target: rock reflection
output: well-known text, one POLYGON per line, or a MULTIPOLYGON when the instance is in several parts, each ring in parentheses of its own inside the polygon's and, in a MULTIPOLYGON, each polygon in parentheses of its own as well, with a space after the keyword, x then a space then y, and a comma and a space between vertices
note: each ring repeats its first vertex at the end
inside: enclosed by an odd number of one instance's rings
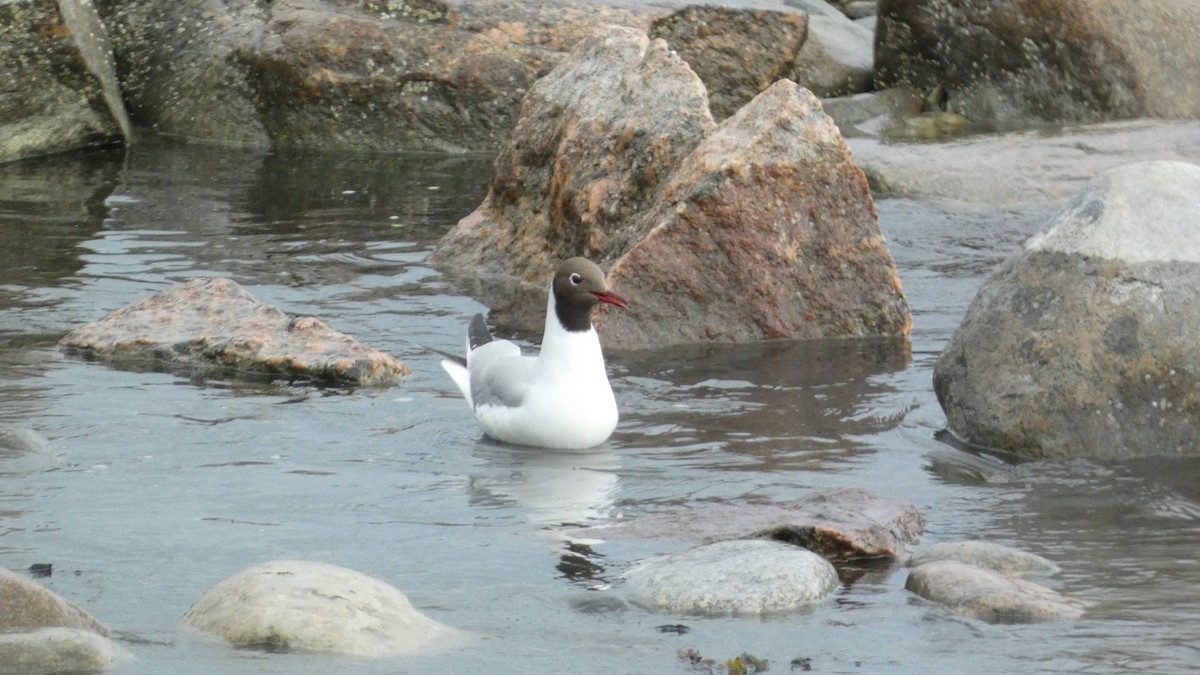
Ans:
MULTIPOLYGON (((108 210, 104 202, 117 185, 124 152, 116 149, 64 154, 0 164, 0 312, 14 305, 29 301, 21 290, 57 285, 81 269, 78 245, 95 234, 101 227, 108 210)), ((0 331, 16 325, 4 322, 4 315, 0 314, 0 331)))
MULTIPOLYGON (((380 272, 395 273, 394 249, 423 253, 450 225, 476 204, 485 191, 491 161, 483 156, 357 155, 268 151, 186 143, 152 135, 130 151, 109 201, 103 229, 87 245, 105 265, 124 260, 135 264, 140 280, 162 283, 185 280, 208 273, 233 276, 243 283, 313 286, 351 282, 377 266, 380 272)), ((90 276, 105 276, 105 269, 96 268, 90 276)))
POLYGON ((855 437, 874 435, 897 426, 908 408, 897 408, 895 389, 884 376, 907 368, 911 357, 907 341, 900 339, 781 341, 750 344, 708 344, 618 355, 609 361, 621 364, 618 393, 623 415, 622 440, 638 443, 678 446, 718 442, 731 451, 752 459, 752 470, 772 470, 805 460, 806 451, 845 453, 847 449, 859 447, 855 437))

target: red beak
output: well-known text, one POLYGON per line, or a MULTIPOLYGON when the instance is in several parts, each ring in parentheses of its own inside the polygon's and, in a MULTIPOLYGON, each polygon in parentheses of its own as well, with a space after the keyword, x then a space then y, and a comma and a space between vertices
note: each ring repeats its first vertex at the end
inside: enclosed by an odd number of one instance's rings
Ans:
POLYGON ((616 306, 622 309, 629 309, 629 302, 618 294, 610 291, 604 292, 592 292, 601 302, 616 306))

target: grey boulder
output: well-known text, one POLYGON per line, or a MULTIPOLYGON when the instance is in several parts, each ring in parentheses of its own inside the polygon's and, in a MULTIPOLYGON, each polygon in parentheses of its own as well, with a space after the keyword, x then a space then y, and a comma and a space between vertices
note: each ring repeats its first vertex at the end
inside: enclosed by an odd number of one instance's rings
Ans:
POLYGON ((1200 352, 1194 346, 1200 330, 1200 167, 1184 162, 1153 161, 1122 166, 1102 174, 1076 196, 1043 233, 1035 236, 985 280, 960 326, 940 356, 934 370, 934 387, 952 432, 970 444, 1001 450, 1025 458, 1200 456, 1200 352))

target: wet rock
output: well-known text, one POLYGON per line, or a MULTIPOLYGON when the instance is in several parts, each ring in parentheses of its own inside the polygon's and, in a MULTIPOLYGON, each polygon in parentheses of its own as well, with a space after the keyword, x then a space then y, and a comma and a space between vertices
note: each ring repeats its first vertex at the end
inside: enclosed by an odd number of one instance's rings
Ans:
POLYGON ((90 673, 108 670, 119 662, 132 657, 127 651, 109 639, 89 630, 70 628, 42 628, 26 632, 0 633, 0 672, 24 675, 48 675, 66 673, 90 673))
POLYGON ((0 4, 0 63, 4 64, 4 89, 0 99, 0 162, 91 146, 120 142, 128 132, 128 123, 115 82, 107 40, 94 8, 81 0, 61 0, 57 5, 39 0, 14 0, 0 4))
MULTIPOLYGON (((759 10, 708 5, 691 5, 654 21, 649 37, 663 39, 690 65, 706 86, 713 117, 719 120, 727 118, 774 82, 793 70, 802 46, 811 55, 799 72, 807 72, 809 65, 824 75, 824 71, 814 63, 818 50, 824 56, 826 51, 818 47, 810 48, 809 42, 820 45, 821 41, 806 40, 811 19, 803 11, 759 10)), ((830 62, 822 62, 819 66, 828 66, 830 62)), ((867 65, 870 73, 870 60, 868 56, 867 65)))
POLYGON ((944 605, 956 613, 993 623, 1025 623, 1079 617, 1084 612, 1082 604, 1042 585, 1025 580, 1011 578, 994 571, 952 560, 943 560, 924 564, 913 569, 906 581, 906 589, 928 600, 944 605))
POLYGON ((69 602, 52 591, 29 579, 4 568, 0 568, 0 632, 18 632, 41 628, 56 627, 81 629, 107 637, 108 629, 82 609, 69 602))
POLYGON ((1044 232, 1032 238, 984 282, 960 326, 940 356, 934 371, 934 387, 953 433, 971 444, 999 449, 1023 457, 1093 457, 1124 458, 1159 455, 1200 456, 1200 435, 1194 422, 1200 411, 1200 364, 1192 337, 1200 331, 1200 242, 1195 235, 1195 223, 1200 221, 1200 166, 1181 162, 1147 162, 1128 165, 1103 173, 1073 199, 1044 232))
POLYGON ((128 656, 126 651, 108 639, 109 630, 85 611, 35 581, 0 567, 0 672, 30 674, 96 671, 107 669, 120 659, 128 656))
POLYGON ((614 28, 584 40, 568 59, 533 87, 523 103, 522 114, 509 143, 496 160, 490 192, 480 207, 451 230, 434 251, 432 258, 490 306, 501 323, 537 330, 541 325, 546 286, 560 260, 580 254, 599 261, 616 259, 638 237, 642 212, 654 198, 670 173, 714 126, 702 82, 662 40, 650 40, 638 30, 614 28))
POLYGON ((810 93, 787 80, 780 80, 712 132, 675 171, 641 221, 645 234, 611 266, 609 282, 635 304, 629 312, 598 317, 606 344, 621 349, 713 340, 735 342, 782 338, 816 338, 908 335, 912 319, 866 181, 834 124, 810 93))
POLYGON ((313 317, 294 317, 261 302, 231 279, 207 278, 176 285, 142 301, 125 306, 101 320, 67 333, 59 343, 65 351, 123 366, 178 368, 203 374, 210 372, 281 379, 304 379, 367 386, 390 385, 409 373, 408 367, 383 352, 368 348, 313 317))
POLYGON ((1054 563, 1040 556, 996 543, 981 541, 956 541, 937 543, 923 549, 909 558, 907 564, 911 567, 916 567, 936 561, 950 560, 990 570, 1008 577, 1029 576, 1043 576, 1059 573, 1059 567, 1054 563))
POLYGON ((345 568, 314 562, 280 560, 252 566, 224 580, 206 591, 185 616, 185 623, 193 629, 224 639, 239 647, 338 653, 374 658, 414 652, 455 635, 457 631, 426 617, 413 607, 404 594, 383 581, 345 568))
POLYGON ((819 602, 827 597, 838 585, 837 573, 829 562, 810 551, 774 542, 755 540, 737 540, 700 546, 680 554, 660 556, 637 563, 626 572, 625 581, 633 594, 656 608, 673 613, 713 615, 763 615, 790 612, 819 602))
POLYGON ((905 85, 928 91, 939 85, 947 89, 951 109, 984 126, 1002 128, 1022 125, 1027 117, 1061 121, 1087 121, 1144 116, 1193 119, 1200 117, 1200 80, 1193 75, 1200 67, 1200 52, 1191 29, 1200 21, 1200 5, 1190 0, 1161 0, 1150 3, 1131 3, 1120 0, 1066 0, 1057 3, 1038 0, 987 0, 981 3, 958 0, 880 0, 875 43, 876 82, 881 86, 905 85))
POLYGON ((45 436, 35 430, 7 425, 0 425, 0 456, 7 455, 17 455, 47 453, 51 451, 53 445, 45 436))
POLYGON ((877 558, 900 559, 906 545, 916 540, 925 527, 923 518, 914 506, 908 503, 880 497, 864 490, 848 488, 820 493, 799 503, 783 522, 755 532, 753 536, 765 537, 801 546, 832 560, 843 560, 859 558, 877 558))
POLYGON ((809 549, 835 561, 865 558, 901 558, 906 545, 916 540, 923 530, 924 522, 920 513, 909 503, 881 497, 860 489, 845 488, 819 492, 807 498, 786 503, 714 504, 693 507, 685 511, 650 515, 579 531, 580 536, 615 538, 638 538, 703 543, 729 539, 770 538, 809 549))
POLYGON ((874 33, 839 14, 829 16, 810 16, 804 44, 784 76, 803 86, 819 97, 843 96, 867 91, 872 88, 874 72, 873 49, 874 33))

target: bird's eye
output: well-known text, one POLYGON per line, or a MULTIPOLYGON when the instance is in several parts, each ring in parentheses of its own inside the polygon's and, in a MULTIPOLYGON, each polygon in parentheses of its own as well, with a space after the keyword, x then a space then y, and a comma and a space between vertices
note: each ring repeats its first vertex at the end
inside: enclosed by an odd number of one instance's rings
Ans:
POLYGON ((571 273, 569 277, 569 281, 574 285, 579 285, 582 281, 582 276, 577 273, 571 273))

